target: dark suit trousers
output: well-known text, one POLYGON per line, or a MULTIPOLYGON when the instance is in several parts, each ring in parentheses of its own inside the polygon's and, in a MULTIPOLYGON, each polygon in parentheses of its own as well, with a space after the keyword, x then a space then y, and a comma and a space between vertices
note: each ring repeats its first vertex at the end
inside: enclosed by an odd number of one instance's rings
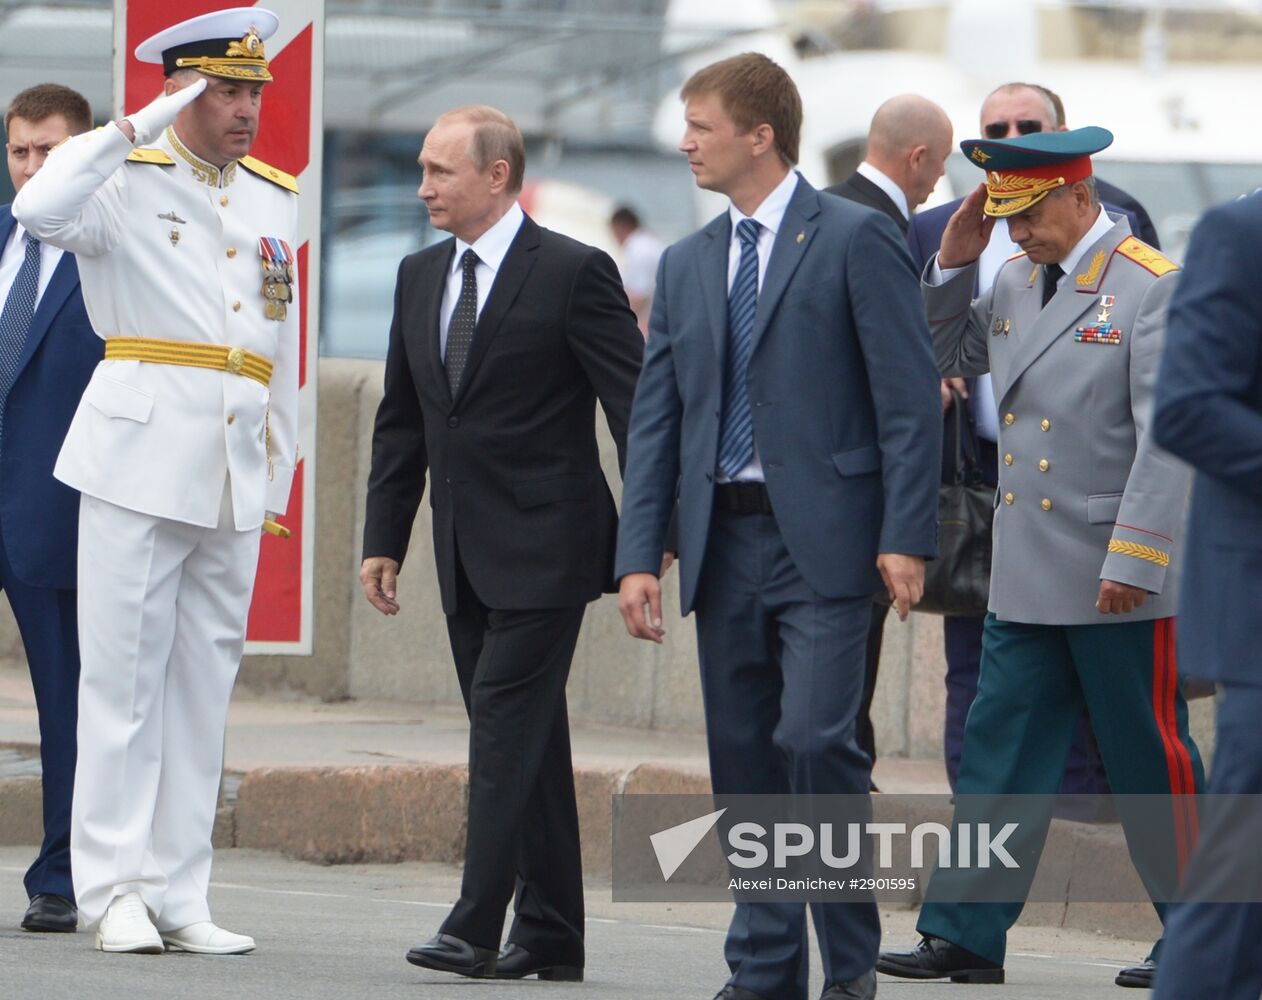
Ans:
MULTIPOLYGON (((870 596, 830 600, 819 597, 803 581, 785 547, 773 516, 714 512, 696 607, 700 663, 712 784, 715 794, 866 794, 870 784, 870 760, 856 743, 856 719, 863 687, 865 645, 872 605, 870 596)), ((737 903, 724 950, 733 983, 771 1000, 806 1000, 808 961, 805 903, 737 903)), ((879 941, 878 907, 872 902, 810 905, 828 983, 853 979, 874 968, 879 941)))
POLYGON ((70 819, 76 757, 76 732, 80 665, 77 632, 76 591, 31 587, 17 579, 0 538, 0 586, 7 596, 21 635, 33 685, 39 719, 44 839, 38 856, 25 875, 24 883, 28 896, 49 892, 73 900, 74 896, 70 865, 70 819))
POLYGON ((1262 687, 1224 682, 1217 712, 1217 744, 1209 790, 1211 796, 1242 796, 1235 808, 1214 806, 1208 810, 1197 850, 1188 871, 1186 884, 1192 892, 1203 886, 1208 901, 1179 902, 1171 907, 1166 923, 1165 944, 1160 961, 1154 1000, 1185 1000, 1202 997, 1218 1000, 1256 1000, 1262 992, 1262 902, 1215 902, 1212 886, 1228 882, 1233 892, 1258 891, 1260 882, 1257 856, 1258 796, 1262 794, 1262 732, 1257 723, 1262 714, 1262 687), (1242 809, 1247 813, 1243 819, 1232 812, 1242 809))
POLYGON ((468 822, 461 895, 441 929, 480 947, 499 948, 508 900, 515 898, 515 919, 508 938, 541 959, 581 967, 584 963, 584 911, 579 833, 565 697, 565 687, 585 607, 506 611, 487 608, 474 592, 457 557, 457 611, 446 621, 462 693, 470 719, 468 822))

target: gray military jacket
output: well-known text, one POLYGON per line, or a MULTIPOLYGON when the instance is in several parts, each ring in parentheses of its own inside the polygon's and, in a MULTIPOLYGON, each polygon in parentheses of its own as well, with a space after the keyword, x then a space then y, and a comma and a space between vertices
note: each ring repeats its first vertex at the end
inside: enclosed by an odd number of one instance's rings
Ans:
POLYGON ((989 609, 1001 620, 1038 624, 1098 624, 1172 616, 1177 608, 1177 549, 1190 483, 1188 467, 1153 445, 1150 434, 1153 389, 1163 345, 1167 306, 1177 279, 1177 266, 1131 235, 1125 218, 1110 216, 1116 223, 1083 257, 1076 273, 1066 274, 1046 308, 1041 308, 1043 269, 1020 254, 1005 262, 989 292, 972 302, 976 263, 937 286, 922 284, 938 364, 944 376, 973 376, 990 371, 1000 419, 999 462, 989 609), (1130 615, 1102 615, 1095 607, 1102 578, 1140 587, 1153 594, 1130 615))

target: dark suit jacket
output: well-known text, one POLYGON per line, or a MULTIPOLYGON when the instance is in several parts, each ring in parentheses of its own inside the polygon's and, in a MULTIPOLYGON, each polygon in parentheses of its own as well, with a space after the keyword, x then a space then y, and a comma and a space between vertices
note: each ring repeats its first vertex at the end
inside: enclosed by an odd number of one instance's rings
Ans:
MULTIPOLYGON (((93 332, 82 298, 74 255, 65 252, 38 304, 19 362, 19 368, 5 405, 0 453, 0 529, 8 558, 18 579, 31 586, 65 589, 75 588, 79 493, 54 479, 51 470, 84 390, 104 350, 104 341, 93 332)), ((8 205, 0 206, 0 247, 11 236, 15 223, 8 205)))
POLYGON ((900 232, 906 234, 908 229, 908 220, 890 196, 870 179, 856 171, 843 182, 825 189, 827 193, 836 195, 879 210, 889 217, 899 228, 900 232))
MULTIPOLYGON (((881 583, 874 562, 879 551, 934 557, 941 422, 936 370, 915 275, 902 237, 887 217, 851 202, 822 194, 800 177, 774 244, 758 297, 748 375, 754 432, 777 525, 796 567, 809 586, 825 598, 871 595, 881 583)), ((658 571, 667 524, 678 495, 681 598, 685 614, 693 607, 710 529, 728 333, 727 280, 731 222, 726 211, 707 226, 666 250, 660 262, 648 344, 629 437, 616 575, 658 571)))
POLYGON ((435 552, 444 612, 456 612, 456 552, 475 592, 488 607, 503 609, 559 608, 584 604, 613 589, 612 569, 617 520, 613 499, 599 464, 594 407, 599 397, 622 462, 630 408, 644 345, 612 260, 603 252, 537 226, 527 216, 507 252, 479 318, 462 382, 453 401, 440 355, 440 305, 456 241, 449 240, 403 259, 399 270, 385 375, 385 393, 376 418, 364 537, 364 555, 404 559, 428 468, 435 552))
POLYGON ((1171 300, 1165 351, 1156 391, 1152 433, 1158 444, 1190 463, 1196 470, 1185 541, 1179 628, 1180 672, 1194 676, 1261 686, 1262 610, 1262 269, 1256 249, 1258 232, 1262 231, 1262 193, 1212 209, 1192 233, 1183 274, 1171 300))

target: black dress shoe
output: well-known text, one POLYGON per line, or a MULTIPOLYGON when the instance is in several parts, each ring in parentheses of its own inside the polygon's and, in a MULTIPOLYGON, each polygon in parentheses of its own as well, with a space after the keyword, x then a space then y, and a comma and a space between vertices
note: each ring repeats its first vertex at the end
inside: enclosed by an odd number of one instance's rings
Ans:
POLYGON ((453 973, 472 978, 493 978, 496 972, 497 954, 495 950, 476 946, 450 934, 438 933, 427 943, 411 949, 407 954, 407 961, 420 967, 453 973))
POLYGON ((1140 965, 1122 969, 1115 978, 1115 985, 1122 987, 1152 989, 1156 972, 1156 964, 1150 957, 1140 965))
POLYGON ((22 929, 35 932, 54 932, 71 933, 76 931, 78 922, 78 913, 75 903, 64 897, 48 893, 41 893, 32 897, 21 923, 22 929))
POLYGON ((730 984, 728 984, 715 996, 714 1000, 767 1000, 763 996, 747 989, 730 984))
POLYGON ((847 982, 835 983, 826 987, 821 996, 820 1000, 872 1000, 876 995, 876 978, 874 970, 847 982))
POLYGON ((1003 967, 941 938, 925 935, 912 951, 882 951, 876 965, 876 971, 901 978, 918 979, 948 978, 955 983, 988 984, 1001 984, 1005 981, 1003 967))
POLYGON ((502 979, 520 979, 536 974, 539 980, 565 982, 583 982, 583 967, 579 965, 559 964, 538 959, 523 947, 510 942, 499 953, 493 978, 502 979))

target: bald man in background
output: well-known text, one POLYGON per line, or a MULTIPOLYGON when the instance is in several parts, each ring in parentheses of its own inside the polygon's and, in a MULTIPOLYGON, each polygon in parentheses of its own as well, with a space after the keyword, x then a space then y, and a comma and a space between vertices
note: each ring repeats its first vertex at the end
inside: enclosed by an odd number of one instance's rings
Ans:
MULTIPOLYGON (((865 157, 851 177, 825 191, 880 211, 892 219, 906 237, 912 212, 926 200, 945 171, 945 162, 952 149, 953 129, 945 110, 920 95, 906 94, 890 98, 877 109, 870 125, 865 157)), ((889 609, 886 604, 875 602, 867 641, 863 695, 856 727, 856 739, 861 749, 875 762, 875 739, 870 714, 879 664, 884 624, 889 609)))

